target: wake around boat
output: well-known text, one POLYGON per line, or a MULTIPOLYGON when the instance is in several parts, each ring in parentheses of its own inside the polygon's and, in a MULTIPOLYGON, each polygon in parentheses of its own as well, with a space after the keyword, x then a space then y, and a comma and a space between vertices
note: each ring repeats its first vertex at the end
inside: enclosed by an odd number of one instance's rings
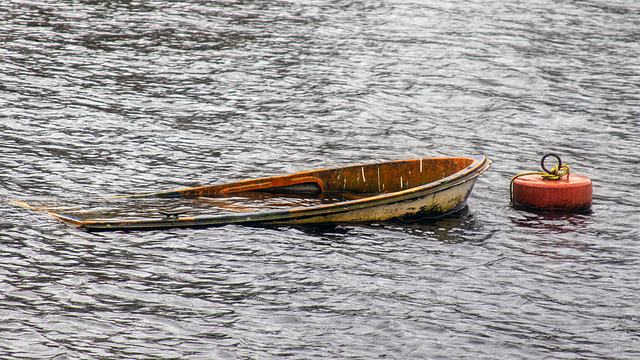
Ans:
POLYGON ((437 218, 459 210, 464 207, 478 176, 489 168, 491 161, 483 156, 414 159, 309 171, 283 176, 261 178, 220 185, 214 185, 147 194, 122 196, 113 198, 136 202, 152 199, 165 199, 195 205, 192 214, 189 207, 177 211, 164 211, 155 209, 154 213, 141 216, 129 213, 124 217, 108 218, 94 214, 89 218, 60 213, 56 210, 37 208, 22 202, 13 203, 35 210, 43 211, 58 219, 90 231, 129 230, 143 230, 190 227, 206 227, 230 224, 263 225, 333 224, 346 223, 369 223, 385 221, 405 221, 423 218, 437 218), (203 212, 202 208, 217 209, 213 212, 203 212))

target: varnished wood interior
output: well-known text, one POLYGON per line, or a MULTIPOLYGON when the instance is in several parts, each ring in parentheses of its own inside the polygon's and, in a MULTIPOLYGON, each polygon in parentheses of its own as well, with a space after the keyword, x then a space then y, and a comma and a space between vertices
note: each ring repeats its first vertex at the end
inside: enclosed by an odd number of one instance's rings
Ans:
POLYGON ((261 191, 291 193, 309 193, 313 194, 335 192, 343 192, 355 194, 370 194, 394 192, 411 188, 438 181, 454 174, 470 166, 475 160, 470 158, 427 158, 419 159, 350 166, 332 169, 325 169, 303 172, 290 175, 247 180, 229 184, 200 187, 169 192, 153 194, 160 197, 191 197, 221 195, 250 191, 261 191))

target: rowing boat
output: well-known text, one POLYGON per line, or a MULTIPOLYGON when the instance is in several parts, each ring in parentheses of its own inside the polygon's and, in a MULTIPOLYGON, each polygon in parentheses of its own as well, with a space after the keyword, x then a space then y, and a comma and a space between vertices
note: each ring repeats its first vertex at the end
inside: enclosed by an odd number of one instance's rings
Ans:
POLYGON ((136 202, 142 199, 179 199, 218 208, 225 208, 230 211, 208 214, 190 214, 189 210, 177 212, 159 212, 150 216, 118 218, 84 218, 35 207, 22 202, 14 203, 28 208, 45 212, 58 219, 90 231, 129 230, 142 230, 193 227, 205 227, 232 224, 261 225, 292 225, 307 224, 364 223, 413 220, 421 218, 437 218, 462 209, 465 205, 478 176, 489 168, 491 161, 483 156, 412 159, 307 171, 284 176, 267 177, 219 185, 212 185, 171 191, 114 197, 136 202), (305 202, 293 202, 293 207, 255 207, 256 199, 288 198, 305 199, 305 202), (242 206, 242 200, 250 201, 253 207, 242 206))

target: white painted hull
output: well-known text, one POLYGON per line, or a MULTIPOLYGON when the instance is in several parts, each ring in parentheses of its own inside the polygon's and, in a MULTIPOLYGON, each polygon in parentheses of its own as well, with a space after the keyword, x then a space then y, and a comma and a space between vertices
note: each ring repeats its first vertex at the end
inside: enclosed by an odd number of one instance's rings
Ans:
MULTIPOLYGON (((312 191, 334 193, 343 192, 361 196, 362 198, 328 204, 288 209, 191 217, 174 216, 157 218, 98 220, 84 219, 45 211, 56 218, 91 231, 128 230, 143 230, 182 227, 203 227, 236 224, 261 225, 300 224, 366 223, 394 220, 406 220, 418 218, 439 217, 458 210, 464 207, 478 176, 489 168, 491 161, 482 156, 464 158, 432 158, 405 160, 311 171, 276 177, 247 180, 236 183, 199 187, 159 193, 125 196, 129 198, 154 197, 172 197, 195 198, 202 196, 217 196, 222 197, 237 193, 256 191, 280 192, 291 191, 312 191)), ((18 204, 32 209, 41 210, 23 203, 18 204)))

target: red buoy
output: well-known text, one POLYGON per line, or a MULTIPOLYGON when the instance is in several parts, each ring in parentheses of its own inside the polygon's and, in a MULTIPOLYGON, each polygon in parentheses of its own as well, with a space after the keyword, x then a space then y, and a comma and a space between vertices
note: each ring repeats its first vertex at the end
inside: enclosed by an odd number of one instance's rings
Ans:
POLYGON ((513 180, 513 202, 518 204, 537 209, 575 211, 581 211, 588 210, 592 204, 592 181, 587 177, 579 175, 567 175, 559 180, 545 180, 539 175, 524 175, 513 180))
POLYGON ((559 210, 575 212, 588 210, 592 204, 592 181, 587 177, 573 174, 569 174, 569 166, 563 165, 559 157, 554 154, 549 154, 542 158, 542 167, 546 173, 527 173, 517 176, 512 179, 511 190, 512 202, 516 204, 535 209, 550 210, 559 210), (559 163, 557 167, 550 171, 544 167, 544 159, 549 156, 555 156, 559 163), (558 169, 565 169, 565 175, 558 174, 558 169))

